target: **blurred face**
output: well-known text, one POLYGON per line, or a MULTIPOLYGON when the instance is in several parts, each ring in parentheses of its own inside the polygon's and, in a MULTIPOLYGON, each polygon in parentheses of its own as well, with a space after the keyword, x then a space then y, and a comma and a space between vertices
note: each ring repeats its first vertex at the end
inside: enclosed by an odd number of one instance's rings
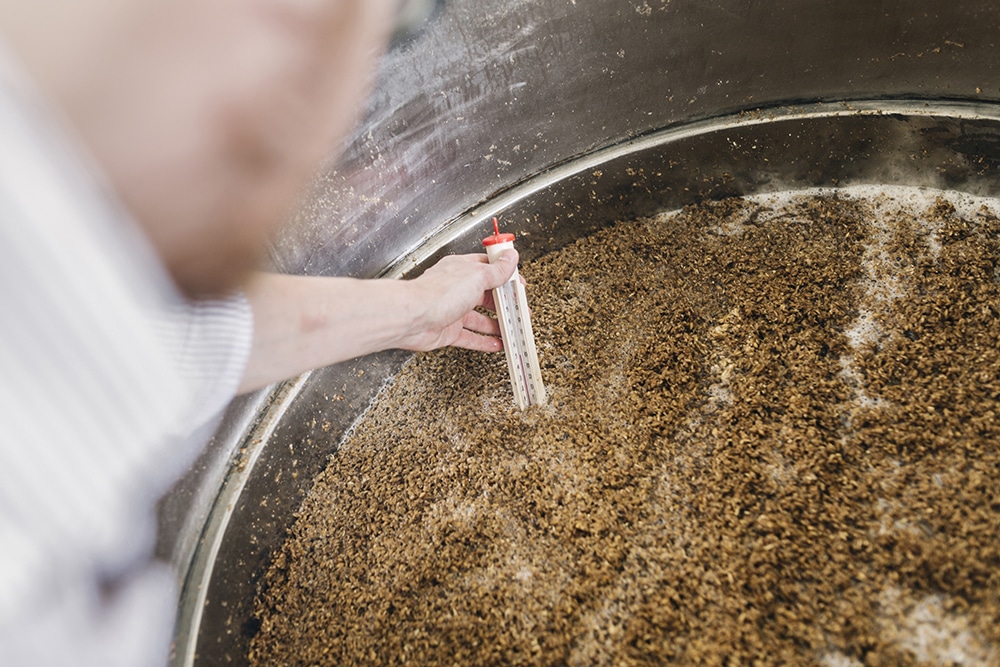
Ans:
POLYGON ((232 286, 257 265, 267 239, 283 221, 315 169, 346 136, 363 105, 375 63, 390 34, 399 0, 167 0, 150 3, 150 9, 130 28, 100 68, 65 96, 69 115, 158 250, 180 287, 190 295, 210 294, 232 286))

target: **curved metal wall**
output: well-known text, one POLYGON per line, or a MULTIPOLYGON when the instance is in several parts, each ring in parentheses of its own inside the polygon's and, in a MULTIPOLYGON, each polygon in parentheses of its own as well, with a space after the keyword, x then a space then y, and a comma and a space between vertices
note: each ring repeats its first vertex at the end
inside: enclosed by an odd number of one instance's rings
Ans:
POLYGON ((991 0, 840 0, 551 0, 450 0, 434 23, 418 39, 386 55, 365 119, 341 159, 321 172, 293 225, 276 241, 273 256, 278 267, 295 273, 372 275, 421 240, 428 233, 501 190, 559 162, 660 128, 741 111, 780 105, 865 99, 961 99, 988 102, 1000 99, 1000 52, 996 47, 1000 10, 991 0))
MULTIPOLYGON (((476 220, 499 211, 530 237, 518 247, 526 259, 613 219, 682 205, 698 198, 846 182, 886 182, 954 188, 997 196, 1000 159, 1000 54, 995 47, 1000 6, 989 0, 843 0, 837 4, 815 0, 448 0, 441 15, 420 36, 385 55, 366 113, 340 158, 321 169, 291 224, 273 243, 272 260, 283 271, 321 275, 400 275, 447 251, 472 250, 476 220)), ((332 367, 235 402, 199 462, 162 505, 161 551, 187 577, 175 664, 238 664, 252 626, 248 608, 255 584, 300 497, 331 452, 308 443, 325 442, 348 427, 406 356, 391 352, 332 367)))

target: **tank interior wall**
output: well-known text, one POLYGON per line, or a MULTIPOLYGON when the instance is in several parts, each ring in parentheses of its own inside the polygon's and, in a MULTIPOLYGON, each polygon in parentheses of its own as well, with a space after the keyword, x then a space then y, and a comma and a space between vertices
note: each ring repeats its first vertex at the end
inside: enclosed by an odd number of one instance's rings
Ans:
MULTIPOLYGON (((489 214, 499 212, 509 229, 523 234, 518 246, 524 260, 565 244, 612 220, 654 213, 703 199, 790 188, 876 183, 924 185, 995 195, 1000 152, 997 117, 999 54, 993 43, 1000 7, 984 0, 888 2, 599 0, 536 3, 519 0, 447 0, 444 11, 419 37, 386 54, 356 133, 337 158, 321 169, 288 228, 272 243, 271 260, 282 271, 320 275, 411 275, 446 252, 476 250, 489 214)), ((334 444, 408 356, 392 351, 315 372, 293 383, 235 401, 201 460, 163 505, 162 553, 176 563, 188 581, 183 604, 200 604, 198 624, 180 629, 197 637, 198 664, 239 664, 254 623, 250 606, 257 583, 311 480, 331 454, 334 444), (232 514, 217 554, 203 549, 220 506, 232 514), (227 496, 225 486, 237 472, 245 475, 237 496, 227 496), (201 579, 206 561, 211 564, 209 591, 201 579), (248 472, 247 450, 258 452, 248 472)))

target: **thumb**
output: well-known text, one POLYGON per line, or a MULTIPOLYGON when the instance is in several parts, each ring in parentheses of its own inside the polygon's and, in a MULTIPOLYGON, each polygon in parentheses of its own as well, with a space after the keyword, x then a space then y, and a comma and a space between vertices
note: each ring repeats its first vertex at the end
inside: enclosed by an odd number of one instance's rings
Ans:
POLYGON ((491 270, 490 282, 486 289, 492 289, 500 286, 507 282, 516 271, 519 257, 517 251, 513 249, 507 249, 497 259, 497 261, 489 265, 491 270))

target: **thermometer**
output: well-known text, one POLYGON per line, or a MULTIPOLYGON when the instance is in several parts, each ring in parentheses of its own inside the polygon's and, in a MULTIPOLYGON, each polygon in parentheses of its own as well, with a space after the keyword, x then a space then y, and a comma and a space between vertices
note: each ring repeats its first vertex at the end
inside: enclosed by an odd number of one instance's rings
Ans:
MULTIPOLYGON (((527 303, 525 291, 516 268, 513 276, 503 285, 493 290, 493 295, 512 387, 516 403, 520 409, 545 403, 547 398, 540 371, 536 348, 527 303)), ((499 232, 497 218, 493 217, 494 235, 483 240, 490 263, 494 263, 504 251, 513 247, 514 235, 499 232)))

